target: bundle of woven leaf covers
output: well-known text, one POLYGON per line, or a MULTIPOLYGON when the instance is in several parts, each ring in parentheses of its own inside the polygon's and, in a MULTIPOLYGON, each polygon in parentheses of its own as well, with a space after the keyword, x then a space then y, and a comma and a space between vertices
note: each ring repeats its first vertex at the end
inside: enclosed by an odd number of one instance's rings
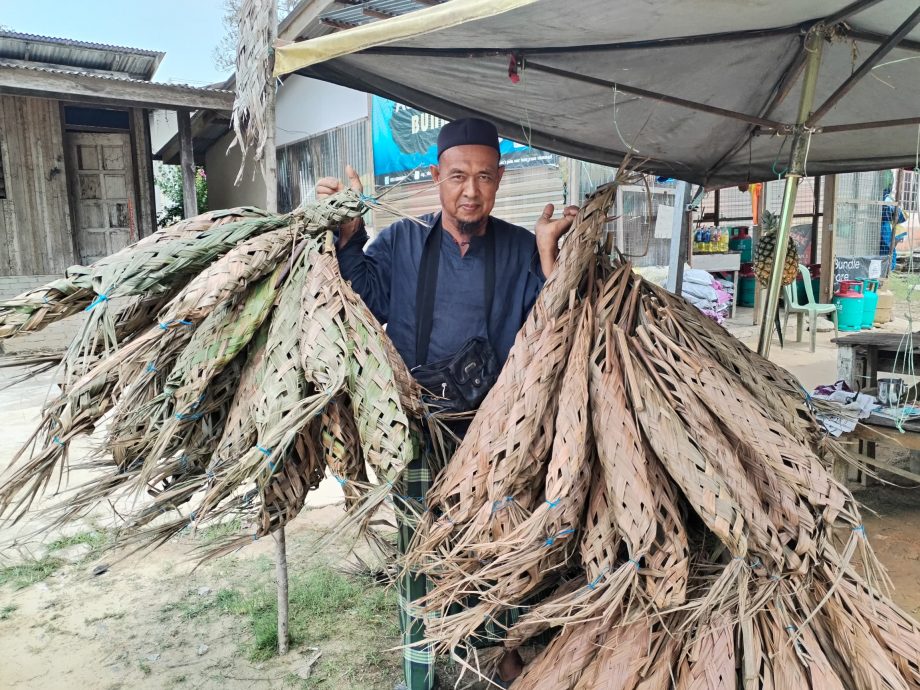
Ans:
MULTIPOLYGON (((793 376, 752 352, 690 305, 635 275, 628 264, 602 251, 602 234, 616 190, 612 184, 589 198, 564 243, 554 272, 519 334, 499 379, 430 492, 406 566, 430 576, 428 635, 441 652, 471 644, 489 620, 512 621, 500 643, 512 647, 553 635, 513 688, 790 688, 920 688, 920 626, 883 594, 887 582, 873 556, 853 497, 826 470, 837 448, 816 422, 793 376)), ((340 276, 327 228, 364 211, 361 198, 346 192, 283 217, 246 209, 206 214, 159 233, 91 267, 72 269, 64 279, 0 306, 0 335, 12 336, 85 309, 87 323, 64 359, 61 396, 48 404, 29 456, 0 490, 0 509, 18 517, 61 469, 70 440, 101 425, 107 438, 95 463, 104 473, 67 496, 59 517, 68 520, 105 499, 144 491, 154 498, 126 517, 126 532, 153 544, 189 527, 238 511, 254 519, 260 537, 294 518, 308 493, 328 471, 342 483, 350 509, 366 521, 414 453, 413 435, 430 422, 413 381, 378 323, 340 276)))

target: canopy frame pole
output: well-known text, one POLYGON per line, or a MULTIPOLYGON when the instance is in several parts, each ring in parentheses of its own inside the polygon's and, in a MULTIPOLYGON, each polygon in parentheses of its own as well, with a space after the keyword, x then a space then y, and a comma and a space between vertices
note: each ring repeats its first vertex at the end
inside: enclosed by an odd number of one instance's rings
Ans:
POLYGON ((907 36, 920 21, 920 5, 919 5, 902 24, 831 94, 824 103, 813 112, 807 120, 806 124, 811 127, 820 120, 866 75, 893 49, 907 36))
POLYGON ((662 102, 700 112, 748 123, 781 134, 789 134, 793 128, 788 124, 719 107, 693 101, 611 81, 606 79, 579 74, 568 70, 526 60, 523 66, 527 69, 562 77, 588 84, 616 90, 624 93, 662 102))
POLYGON ((824 20, 825 24, 829 26, 845 21, 854 15, 883 1, 884 0, 857 0, 839 11, 829 16, 824 20))
POLYGON ((789 170, 786 176, 783 200, 774 258, 767 291, 759 338, 758 353, 765 357, 769 356, 782 281, 783 269, 790 233, 798 185, 804 173, 809 140, 812 132, 806 127, 814 102, 826 30, 822 25, 811 30, 804 45, 807 58, 795 129, 792 136, 789 170))

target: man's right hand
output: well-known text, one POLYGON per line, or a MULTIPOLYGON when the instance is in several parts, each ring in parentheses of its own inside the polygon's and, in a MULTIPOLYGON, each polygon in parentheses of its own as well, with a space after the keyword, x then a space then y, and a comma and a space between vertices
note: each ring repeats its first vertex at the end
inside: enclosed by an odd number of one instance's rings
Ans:
MULTIPOLYGON (((317 199, 322 199, 344 190, 345 186, 341 180, 333 177, 327 177, 319 180, 316 185, 315 191, 317 199)), ((363 224, 363 219, 357 218, 341 224, 337 244, 338 248, 344 247, 363 224)), ((345 173, 351 189, 359 194, 363 194, 363 186, 357 173, 351 165, 346 165, 345 173)))

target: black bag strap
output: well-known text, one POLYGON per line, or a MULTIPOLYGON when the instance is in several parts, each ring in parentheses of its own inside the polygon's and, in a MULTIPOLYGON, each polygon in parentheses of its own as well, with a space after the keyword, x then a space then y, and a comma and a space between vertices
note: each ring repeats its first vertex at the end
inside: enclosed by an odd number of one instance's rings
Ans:
MULTIPOLYGON (((424 365, 427 361, 433 320, 434 306, 443 230, 440 221, 428 233, 423 249, 419 269, 416 293, 416 365, 424 365)), ((490 321, 494 298, 496 277, 495 256, 495 231, 490 217, 485 238, 485 316, 487 332, 491 343, 490 321)))

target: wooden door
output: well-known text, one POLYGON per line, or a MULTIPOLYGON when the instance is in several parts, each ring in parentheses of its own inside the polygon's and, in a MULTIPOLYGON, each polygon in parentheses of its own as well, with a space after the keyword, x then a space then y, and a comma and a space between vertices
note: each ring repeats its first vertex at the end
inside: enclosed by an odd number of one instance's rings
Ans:
POLYGON ((68 136, 68 156, 76 220, 75 227, 76 244, 80 262, 87 265, 124 247, 137 239, 135 211, 136 206, 130 138, 128 133, 104 133, 70 132, 68 136))

